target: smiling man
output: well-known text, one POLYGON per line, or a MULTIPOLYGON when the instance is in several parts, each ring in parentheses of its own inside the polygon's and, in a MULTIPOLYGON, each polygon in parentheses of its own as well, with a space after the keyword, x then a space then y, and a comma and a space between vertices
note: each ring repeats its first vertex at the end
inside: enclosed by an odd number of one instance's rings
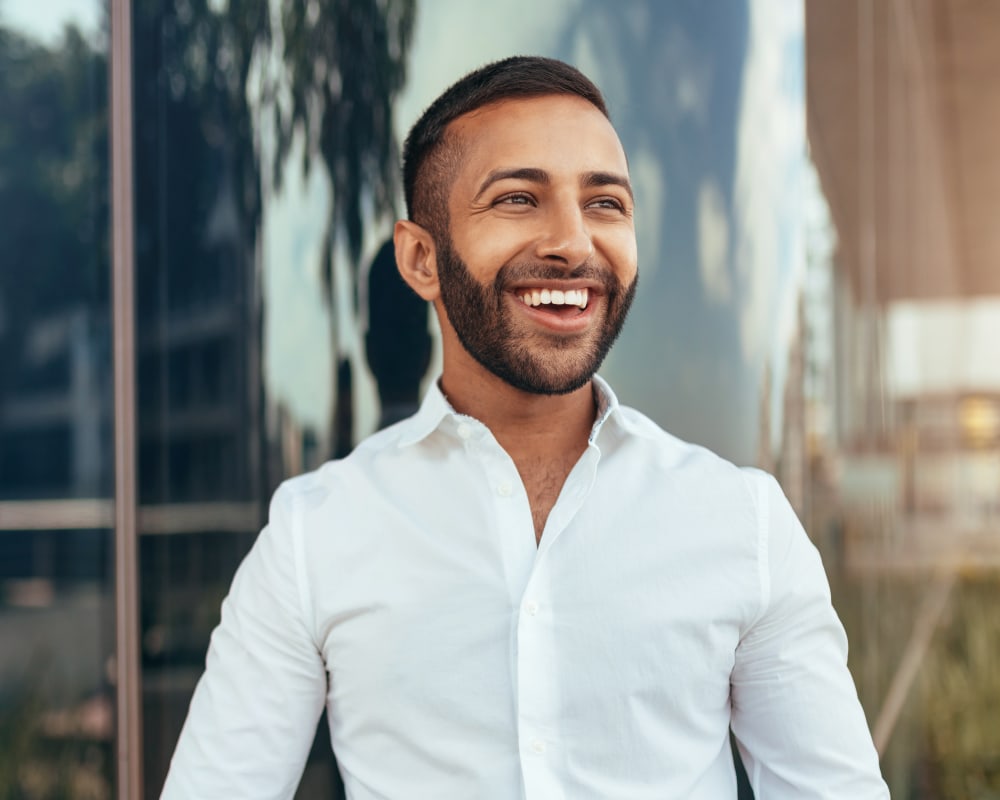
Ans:
POLYGON ((442 331, 444 371, 415 416, 367 439, 347 458, 285 483, 274 495, 269 522, 235 577, 162 796, 170 798, 291 798, 325 704, 333 743, 348 798, 626 799, 736 797, 729 733, 733 730, 758 798, 888 798, 846 661, 846 643, 818 556, 774 480, 671 437, 639 413, 621 405, 596 372, 621 329, 638 283, 634 204, 626 158, 597 88, 573 67, 549 59, 517 57, 485 66, 451 86, 420 118, 406 141, 403 173, 410 219, 396 223, 395 244, 399 271, 416 293, 434 305, 442 331))

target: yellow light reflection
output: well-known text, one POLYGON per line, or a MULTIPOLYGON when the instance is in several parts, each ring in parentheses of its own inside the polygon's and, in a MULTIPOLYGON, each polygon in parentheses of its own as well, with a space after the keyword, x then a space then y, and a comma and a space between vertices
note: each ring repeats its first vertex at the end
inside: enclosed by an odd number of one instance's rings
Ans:
POLYGON ((1000 433, 1000 407, 992 398, 981 397, 969 397, 962 400, 959 406, 959 424, 965 439, 975 445, 984 445, 996 442, 1000 433))

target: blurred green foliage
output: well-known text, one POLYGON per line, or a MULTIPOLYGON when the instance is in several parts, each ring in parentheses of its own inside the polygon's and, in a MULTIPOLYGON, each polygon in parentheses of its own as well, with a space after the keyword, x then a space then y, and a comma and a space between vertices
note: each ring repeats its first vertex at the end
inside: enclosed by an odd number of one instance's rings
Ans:
MULTIPOLYGON (((1000 593, 1000 577, 992 570, 968 570, 958 573, 948 593, 944 611, 934 625, 929 644, 881 759, 882 770, 894 797, 916 800, 1000 800, 1000 616, 995 609, 1000 593)), ((848 566, 845 555, 853 538, 887 535, 902 523, 888 510, 873 509, 870 514, 849 513, 817 501, 805 522, 824 558, 834 602, 850 641, 849 665, 870 725, 874 727, 928 597, 945 576, 916 571, 866 570, 848 566)))
MULTIPOLYGON (((45 707, 49 693, 46 680, 49 671, 44 663, 36 662, 25 674, 14 680, 3 680, 0 698, 0 800, 110 800, 112 793, 110 777, 111 740, 85 735, 75 724, 68 728, 52 724, 57 717, 45 707)), ((70 710, 58 715, 62 720, 79 721, 79 712, 70 710)))
POLYGON ((1000 583, 992 576, 981 575, 966 578, 954 593, 948 617, 938 634, 923 666, 920 699, 932 770, 936 775, 941 797, 977 800, 995 800, 1000 797, 1000 615, 997 611, 1000 583))

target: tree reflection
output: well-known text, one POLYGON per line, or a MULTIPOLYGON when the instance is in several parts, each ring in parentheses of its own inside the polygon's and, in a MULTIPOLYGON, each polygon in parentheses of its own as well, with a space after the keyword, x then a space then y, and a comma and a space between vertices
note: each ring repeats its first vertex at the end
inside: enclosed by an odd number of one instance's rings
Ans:
POLYGON ((333 204, 323 234, 322 277, 331 320, 332 351, 338 360, 336 401, 332 427, 334 456, 344 456, 353 446, 353 417, 351 405, 352 366, 342 343, 336 340, 336 314, 347 309, 358 314, 358 280, 365 225, 397 216, 399 153, 393 129, 393 104, 406 79, 406 64, 415 13, 415 0, 337 0, 319 5, 314 0, 286 0, 282 7, 283 60, 285 68, 283 79, 291 98, 287 108, 278 103, 277 150, 274 165, 275 187, 279 188, 297 135, 305 138, 301 167, 306 174, 318 160, 330 183, 333 204), (350 296, 338 305, 335 295, 335 257, 342 239, 349 260, 350 296))
MULTIPOLYGON (((233 322, 236 345, 221 347, 228 379, 257 393, 240 399, 238 413, 249 418, 242 437, 258 442, 251 448, 219 445, 230 460, 245 464, 248 472, 223 491, 232 496, 263 495, 273 482, 263 457, 266 400, 259 370, 262 357, 261 220, 267 192, 281 190, 287 169, 321 170, 328 179, 333 202, 322 232, 323 292, 328 305, 337 399, 332 427, 335 454, 342 455, 352 447, 351 362, 335 331, 358 326, 358 278, 365 228, 394 217, 397 193, 398 147, 393 133, 392 104, 405 80, 405 66, 414 18, 414 0, 342 0, 330 3, 254 0, 237 4, 208 0, 138 0, 135 6, 137 154, 137 251, 140 309, 154 319, 218 305, 224 298, 242 319, 233 322), (346 282, 333 280, 338 258, 346 258, 346 282), (303 142, 301 162, 292 159, 293 144, 303 142), (335 287, 347 284, 346 296, 337 299, 335 287)), ((161 353, 147 352, 140 364, 140 402, 148 397, 150 411, 159 415, 173 379, 161 353)), ((146 498, 174 495, 169 488, 174 458, 163 455, 165 444, 149 444, 140 460, 147 477, 146 498)))
MULTIPOLYGON (((51 49, 0 25, 0 201, 0 388, 0 493, 22 497, 44 494, 74 494, 72 472, 53 468, 52 462, 70 464, 70 452, 45 453, 49 467, 31 458, 32 444, 26 428, 6 418, 13 405, 41 392, 66 391, 72 369, 69 328, 85 336, 92 350, 104 344, 108 290, 108 166, 106 60, 74 27, 67 28, 61 41, 51 49)), ((107 362, 106 348, 91 355, 98 369, 107 362)), ((106 485, 107 474, 95 483, 106 485)))

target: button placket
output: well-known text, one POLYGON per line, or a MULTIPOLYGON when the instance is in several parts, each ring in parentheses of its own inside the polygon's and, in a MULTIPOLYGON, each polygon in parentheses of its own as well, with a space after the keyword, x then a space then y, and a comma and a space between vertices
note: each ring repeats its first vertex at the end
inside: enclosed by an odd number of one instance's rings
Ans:
POLYGON ((545 562, 536 561, 520 601, 516 618, 517 634, 516 671, 518 730, 526 798, 563 798, 559 777, 559 766, 562 762, 558 711, 562 690, 551 668, 559 658, 551 615, 550 574, 545 562))

